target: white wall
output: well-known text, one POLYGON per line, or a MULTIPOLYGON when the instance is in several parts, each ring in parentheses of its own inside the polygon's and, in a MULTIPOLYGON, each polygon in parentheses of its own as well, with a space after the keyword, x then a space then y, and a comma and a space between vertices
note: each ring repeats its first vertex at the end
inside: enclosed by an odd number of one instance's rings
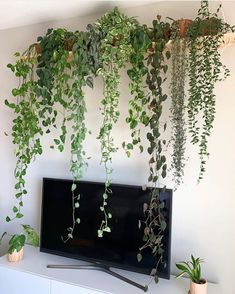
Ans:
MULTIPOLYGON (((217 102, 217 112, 214 130, 210 140, 210 151, 211 155, 207 165, 207 171, 203 180, 200 185, 196 184, 199 164, 195 148, 188 144, 187 154, 189 158, 185 173, 185 183, 174 193, 172 251, 172 271, 175 272, 175 261, 188 259, 191 253, 205 259, 203 270, 204 276, 212 281, 219 282, 222 288, 221 294, 235 294, 235 289, 232 279, 235 272, 235 232, 233 224, 235 223, 235 138, 234 134, 235 116, 235 102, 234 98, 235 86, 235 46, 223 50, 223 61, 231 69, 231 77, 216 86, 217 102)), ((11 99, 11 89, 18 83, 5 65, 10 62, 14 62, 13 55, 15 51, 23 51, 27 45, 35 41, 37 36, 45 34, 47 27, 64 27, 71 30, 84 29, 87 24, 97 19, 98 15, 76 19, 70 19, 55 23, 48 23, 1 31, 0 36, 1 43, 0 52, 0 140, 0 233, 6 230, 11 233, 17 232, 22 221, 6 224, 5 217, 11 210, 14 203, 14 181, 13 172, 15 163, 14 150, 10 137, 5 137, 4 132, 10 132, 13 116, 11 111, 4 106, 4 99, 11 99)), ((41 192, 41 177, 53 177, 70 178, 69 167, 69 145, 63 154, 49 149, 51 137, 47 137, 44 141, 44 154, 31 165, 27 179, 29 195, 25 197, 24 221, 39 229, 41 192)), ((87 171, 84 178, 88 180, 104 181, 104 171, 100 164, 99 143, 96 138, 101 120, 98 101, 102 98, 102 82, 97 78, 94 90, 87 90, 87 102, 88 108, 87 123, 93 134, 86 140, 86 150, 92 157, 87 171)), ((162 2, 146 6, 129 9, 124 12, 131 16, 139 16, 140 22, 150 24, 156 15, 170 16, 176 19, 183 17, 195 18, 199 2, 175 2, 162 2)), ((113 181, 119 183, 142 184, 146 183, 148 174, 147 157, 135 153, 131 159, 127 159, 121 148, 118 153, 114 155, 113 164, 114 168, 113 181)), ((121 116, 118 124, 114 131, 114 136, 118 147, 124 140, 129 138, 129 132, 124 122, 127 111, 127 101, 129 97, 128 80, 123 70, 120 102, 121 116)), ((235 2, 224 2, 224 14, 228 22, 235 25, 235 2)), ((167 186, 171 187, 173 183, 169 181, 167 186)), ((216 7, 217 3, 213 2, 211 6, 216 7)))

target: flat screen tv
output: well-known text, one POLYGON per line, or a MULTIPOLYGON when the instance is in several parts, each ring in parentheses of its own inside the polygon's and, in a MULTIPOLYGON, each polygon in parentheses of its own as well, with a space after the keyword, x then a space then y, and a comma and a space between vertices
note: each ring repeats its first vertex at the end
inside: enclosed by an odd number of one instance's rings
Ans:
MULTIPOLYGON (((154 257, 149 250, 143 251, 143 258, 141 262, 137 261, 138 248, 143 245, 143 231, 139 226, 139 220, 144 220, 143 207, 143 203, 149 203, 150 199, 150 189, 144 189, 140 186, 136 186, 116 184, 112 184, 112 197, 110 197, 108 206, 112 214, 110 221, 111 233, 105 233, 102 238, 98 237, 97 232, 103 216, 100 210, 104 188, 104 183, 96 182, 80 181, 76 184, 80 195, 80 206, 76 211, 76 217, 80 217, 81 223, 77 225, 72 238, 68 242, 64 243, 61 237, 66 237, 68 232, 67 229, 71 225, 72 219, 72 196, 71 189, 72 181, 68 180, 44 178, 43 183, 41 226, 41 239, 40 250, 44 252, 87 261, 102 264, 106 266, 119 268, 142 273, 149 274, 156 263, 158 256, 154 257)), ((158 271, 159 277, 166 278, 170 278, 171 236, 172 194, 172 190, 168 189, 160 190, 160 201, 164 201, 165 205, 163 211, 167 224, 163 239, 164 249, 164 262, 159 264, 158 271)))

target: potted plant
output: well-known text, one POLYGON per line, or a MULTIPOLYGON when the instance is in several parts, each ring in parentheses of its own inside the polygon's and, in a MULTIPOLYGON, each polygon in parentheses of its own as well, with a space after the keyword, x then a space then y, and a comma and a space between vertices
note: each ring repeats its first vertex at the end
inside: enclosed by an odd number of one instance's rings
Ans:
POLYGON ((215 13, 210 12, 208 1, 201 1, 201 6, 195 19, 187 32, 188 64, 189 93, 187 109, 188 115, 188 129, 191 136, 191 141, 193 144, 198 146, 198 153, 200 160, 200 168, 198 182, 203 179, 206 164, 209 154, 209 138, 212 132, 216 111, 216 102, 215 87, 216 83, 225 79, 229 76, 230 73, 226 66, 222 64, 221 56, 219 49, 224 39, 224 34, 230 32, 234 31, 234 27, 231 26, 223 21, 219 16, 220 6, 215 13))
POLYGON ((189 294, 207 294, 207 281, 201 277, 201 264, 203 260, 199 258, 194 258, 193 254, 192 256, 191 254, 191 261, 178 263, 177 262, 176 266, 181 272, 175 277, 177 278, 181 277, 185 275, 186 276, 190 279, 190 287, 189 294))
POLYGON ((24 252, 24 246, 26 242, 27 240, 27 242, 35 247, 39 247, 39 237, 37 233, 35 232, 33 228, 28 225, 22 225, 23 229, 22 233, 20 234, 14 234, 11 238, 9 242, 8 255, 8 260, 11 262, 17 262, 21 260, 22 260, 24 252))

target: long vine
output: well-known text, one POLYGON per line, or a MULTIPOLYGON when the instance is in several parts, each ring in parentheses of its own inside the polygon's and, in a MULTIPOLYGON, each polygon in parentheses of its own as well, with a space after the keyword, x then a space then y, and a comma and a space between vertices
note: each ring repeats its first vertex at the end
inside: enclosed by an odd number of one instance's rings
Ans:
POLYGON ((112 160, 112 153, 117 151, 112 134, 112 130, 119 117, 118 103, 120 94, 118 88, 120 81, 120 76, 119 71, 127 62, 132 51, 130 44, 131 31, 134 30, 137 24, 135 19, 126 17, 125 15, 119 12, 116 7, 112 12, 105 14, 97 23, 97 27, 101 29, 105 35, 105 36, 101 43, 100 47, 102 67, 96 72, 103 78, 104 88, 103 93, 104 97, 101 101, 102 109, 103 121, 98 138, 101 144, 101 163, 104 164, 105 172, 105 186, 102 204, 99 209, 103 212, 103 217, 97 236, 102 237, 104 232, 111 232, 108 221, 113 215, 107 210, 108 198, 112 195, 111 184, 111 180, 112 168, 110 164, 112 160))
POLYGON ((68 104, 68 109, 69 115, 67 119, 68 121, 72 121, 72 134, 70 139, 71 143, 71 165, 70 170, 73 177, 73 183, 71 188, 72 196, 72 225, 67 228, 68 233, 66 239, 62 238, 65 243, 70 239, 72 239, 76 225, 79 225, 81 221, 76 212, 80 205, 79 201, 81 196, 79 193, 79 188, 77 185, 77 181, 83 177, 84 170, 88 164, 85 149, 84 151, 83 144, 88 131, 85 122, 86 104, 84 98, 84 93, 83 88, 87 85, 93 89, 93 78, 89 75, 91 70, 89 66, 90 58, 87 48, 90 40, 88 34, 84 32, 78 32, 78 39, 73 46, 73 55, 74 57, 71 66, 73 68, 72 75, 74 78, 69 96, 72 98, 68 104))
POLYGON ((151 40, 148 34, 148 30, 146 26, 139 27, 133 32, 132 39, 132 45, 133 51, 130 56, 130 61, 132 68, 128 69, 127 73, 131 81, 129 85, 130 91, 133 97, 129 101, 128 117, 126 118, 126 122, 128 123, 131 130, 131 137, 132 139, 130 143, 123 142, 123 147, 126 151, 127 156, 129 157, 134 146, 138 146, 142 153, 144 149, 141 143, 140 128, 140 124, 147 126, 149 122, 149 118, 147 113, 147 109, 148 99, 145 88, 145 77, 148 71, 145 60, 145 55, 151 45, 151 40))
POLYGON ((167 98, 167 95, 163 93, 162 85, 166 80, 166 73, 168 69, 166 62, 170 57, 170 53, 167 49, 165 52, 165 46, 170 37, 169 32, 170 25, 161 21, 161 17, 159 15, 158 18, 153 21, 153 28, 149 31, 149 35, 152 41, 153 47, 147 61, 149 68, 146 82, 148 86, 150 93, 148 100, 150 113, 149 116, 149 124, 150 130, 147 134, 147 138, 149 142, 149 146, 147 150, 150 157, 149 164, 149 170, 150 172, 148 180, 151 187, 151 198, 150 203, 145 203, 143 209, 145 217, 145 220, 141 221, 142 226, 144 227, 143 246, 139 248, 138 260, 141 261, 142 257, 142 251, 148 248, 156 259, 156 264, 151 273, 157 283, 158 279, 158 269, 160 264, 165 264, 164 257, 163 237, 167 224, 161 211, 164 207, 164 202, 160 201, 159 185, 160 179, 166 177, 167 168, 166 157, 163 153, 166 142, 165 140, 161 138, 161 131, 166 129, 166 124, 162 125, 161 118, 163 103, 167 98))
POLYGON ((172 135, 173 148, 172 161, 171 165, 173 169, 173 174, 174 180, 176 187, 180 185, 184 174, 185 160, 185 150, 186 136, 185 103, 185 93, 186 75, 187 69, 186 38, 182 39, 181 40, 176 30, 176 36, 173 41, 171 50, 172 60, 171 87, 171 113, 172 135))
POLYGON ((15 153, 17 159, 14 173, 16 181, 15 188, 16 192, 15 196, 18 201, 18 205, 13 207, 14 217, 7 216, 6 221, 8 222, 16 218, 19 219, 23 217, 22 209, 23 205, 23 196, 27 194, 27 190, 25 186, 25 178, 29 164, 34 160, 36 156, 42 154, 42 147, 40 141, 40 137, 43 133, 38 116, 39 103, 37 99, 37 84, 34 79, 34 75, 36 60, 36 54, 34 45, 32 45, 21 55, 17 52, 15 55, 18 59, 15 64, 8 64, 8 67, 14 72, 15 76, 19 78, 19 86, 13 89, 12 92, 13 96, 16 97, 16 102, 11 103, 7 100, 5 100, 5 104, 12 109, 13 109, 16 116, 13 121, 12 134, 13 142, 17 147, 15 153))
POLYGON ((222 64, 218 49, 222 42, 223 34, 235 29, 218 18, 219 9, 213 14, 209 12, 208 1, 202 1, 197 17, 188 30, 186 39, 180 40, 178 35, 172 35, 173 27, 159 16, 153 22, 153 27, 141 26, 134 18, 130 18, 119 12, 117 8, 101 17, 94 25, 88 25, 86 32, 69 32, 64 29, 49 29, 46 35, 38 38, 38 44, 32 44, 22 55, 16 52, 17 62, 8 66, 19 79, 19 86, 11 91, 16 100, 12 103, 6 100, 5 104, 13 110, 16 116, 13 121, 12 136, 16 149, 15 188, 18 205, 13 207, 14 217, 7 216, 6 221, 22 217, 23 197, 27 192, 25 181, 28 166, 42 151, 40 137, 45 133, 50 133, 52 128, 57 128, 59 123, 60 133, 53 141, 52 148, 56 147, 62 153, 68 134, 67 126, 72 124, 70 169, 73 179, 71 190, 72 220, 63 239, 64 243, 73 238, 76 226, 81 222, 78 214, 80 195, 77 181, 82 178, 88 159, 83 146, 88 131, 85 124, 86 105, 84 91, 85 86, 93 87, 93 77, 98 75, 102 77, 104 83, 101 104, 102 124, 98 136, 101 146, 101 162, 105 170, 105 185, 100 207, 102 217, 97 236, 102 237, 105 232, 111 232, 110 220, 113 216, 108 208, 108 200, 112 193, 111 185, 112 179, 112 155, 118 150, 111 133, 119 117, 118 107, 120 95, 118 88, 120 83, 120 70, 130 61, 131 67, 127 72, 130 79, 129 87, 131 94, 126 121, 131 131, 131 142, 122 144, 128 156, 135 145, 143 152, 140 130, 144 125, 149 145, 147 151, 149 155, 149 182, 151 198, 149 203, 145 203, 143 209, 144 219, 140 221, 140 227, 143 231, 143 243, 136 258, 141 262, 143 250, 149 250, 156 259, 156 265, 152 270, 151 274, 156 280, 159 266, 165 267, 163 239, 167 224, 163 211, 165 203, 160 201, 159 186, 165 186, 160 182, 167 176, 166 141, 163 136, 167 124, 161 121, 164 103, 168 96, 163 89, 168 69, 168 60, 171 56, 166 44, 172 38, 172 60, 173 64, 171 86, 172 105, 173 147, 172 166, 174 170, 174 178, 177 185, 181 183, 185 161, 184 153, 186 136, 184 115, 185 111, 184 99, 185 93, 186 69, 189 76, 189 99, 187 107, 192 143, 199 145, 200 167, 199 181, 203 177, 208 150, 208 139, 211 133, 215 116, 215 96, 214 91, 215 83, 229 76, 229 70, 222 64), (189 47, 188 69, 186 51, 189 47))
POLYGON ((53 148, 56 146, 61 153, 64 149, 64 145, 66 140, 67 130, 66 123, 69 99, 71 97, 70 84, 73 79, 70 56, 70 51, 77 38, 77 35, 67 31, 64 29, 48 29, 47 34, 42 37, 38 37, 39 45, 42 53, 38 57, 37 73, 38 77, 38 82, 39 87, 38 91, 38 95, 40 102, 40 116, 43 126, 47 129, 46 132, 49 133, 52 126, 57 128, 58 122, 57 115, 60 114, 62 118, 62 123, 60 127, 61 131, 59 137, 54 139, 54 144, 50 147, 53 148))
POLYGON ((189 63, 189 97, 188 106, 189 128, 191 135, 193 144, 199 144, 200 167, 199 182, 203 177, 205 170, 206 159, 209 155, 208 146, 208 139, 211 133, 215 116, 215 97, 214 90, 216 82, 225 79, 229 76, 229 71, 221 62, 221 57, 218 50, 223 41, 223 34, 230 31, 233 31, 233 27, 223 22, 218 15, 220 8, 218 9, 216 13, 210 13, 208 1, 202 1, 197 17, 188 31, 189 63), (202 130, 199 125, 199 124, 202 120, 202 130))

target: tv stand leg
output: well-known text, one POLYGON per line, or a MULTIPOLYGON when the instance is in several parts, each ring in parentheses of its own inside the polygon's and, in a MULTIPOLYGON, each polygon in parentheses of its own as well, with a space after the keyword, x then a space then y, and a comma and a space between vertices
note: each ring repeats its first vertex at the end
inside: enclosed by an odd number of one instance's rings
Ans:
POLYGON ((144 291, 145 293, 148 289, 148 286, 146 285, 144 286, 137 283, 115 272, 111 270, 110 269, 110 268, 105 266, 99 265, 93 264, 95 265, 47 265, 47 268, 60 269, 73 269, 92 270, 98 270, 106 273, 112 275, 112 276, 117 278, 138 288, 144 291))

